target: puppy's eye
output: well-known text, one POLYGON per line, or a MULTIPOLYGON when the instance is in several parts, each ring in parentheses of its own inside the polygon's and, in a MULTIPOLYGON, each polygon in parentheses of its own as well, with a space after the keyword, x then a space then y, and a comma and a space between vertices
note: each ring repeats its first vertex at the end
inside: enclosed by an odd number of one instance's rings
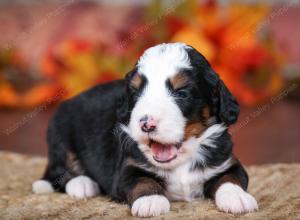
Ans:
POLYGON ((184 87, 179 89, 174 90, 174 94, 176 97, 183 98, 188 98, 189 96, 188 90, 184 87))

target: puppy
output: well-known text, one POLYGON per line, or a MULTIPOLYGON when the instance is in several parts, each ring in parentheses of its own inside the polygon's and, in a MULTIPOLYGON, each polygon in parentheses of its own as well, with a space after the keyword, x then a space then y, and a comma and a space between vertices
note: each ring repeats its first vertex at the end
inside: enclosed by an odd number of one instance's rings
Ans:
POLYGON ((167 43, 148 48, 139 59, 133 70, 126 75, 125 79, 97 86, 61 104, 49 125, 47 139, 49 146, 49 162, 42 179, 33 183, 32 188, 34 193, 65 192, 74 198, 87 198, 99 195, 106 195, 115 201, 128 203, 133 216, 141 217, 157 216, 170 211, 170 201, 191 201, 197 198, 209 198, 214 199, 217 207, 222 211, 234 213, 245 213, 259 209, 256 200, 247 192, 248 178, 246 171, 232 153, 232 142, 227 128, 237 120, 239 113, 238 103, 204 57, 192 47, 182 43, 167 43))

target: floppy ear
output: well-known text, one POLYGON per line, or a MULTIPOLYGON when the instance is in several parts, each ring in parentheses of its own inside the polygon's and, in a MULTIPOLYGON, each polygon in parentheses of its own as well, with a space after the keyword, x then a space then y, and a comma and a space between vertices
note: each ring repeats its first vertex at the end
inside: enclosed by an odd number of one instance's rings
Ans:
POLYGON ((232 124, 236 122, 238 118, 240 110, 239 105, 235 98, 228 89, 218 75, 218 74, 213 71, 211 67, 209 67, 209 70, 204 74, 204 78, 211 88, 211 92, 210 94, 212 99, 212 103, 215 111, 221 121, 228 125, 232 124))
POLYGON ((136 71, 136 68, 133 69, 133 70, 127 73, 124 79, 124 86, 122 95, 119 98, 117 104, 117 117, 119 122, 126 124, 129 122, 129 116, 130 118, 129 109, 130 107, 128 95, 129 95, 129 83, 131 80, 136 71))
POLYGON ((198 77, 200 78, 200 87, 208 88, 203 91, 208 100, 207 100, 212 109, 211 109, 214 114, 218 117, 218 119, 228 125, 235 123, 237 121, 240 111, 238 103, 231 93, 220 78, 218 74, 212 69, 209 63, 204 56, 200 53, 194 48, 189 46, 188 52, 191 64, 198 77))
POLYGON ((236 100, 220 78, 218 74, 213 70, 208 62, 202 54, 198 52, 195 48, 189 46, 188 52, 191 64, 197 75, 200 79, 200 87, 208 88, 203 91, 208 100, 207 100, 212 109, 212 111, 218 118, 221 121, 228 125, 235 123, 237 121, 240 111, 239 105, 236 100))

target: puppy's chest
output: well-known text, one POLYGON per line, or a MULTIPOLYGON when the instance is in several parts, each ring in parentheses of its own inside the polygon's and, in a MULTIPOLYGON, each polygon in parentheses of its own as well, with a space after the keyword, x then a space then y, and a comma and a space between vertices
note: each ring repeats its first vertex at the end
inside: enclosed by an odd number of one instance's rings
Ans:
POLYGON ((202 197, 203 195, 203 186, 205 182, 204 176, 203 176, 201 172, 197 171, 190 171, 190 166, 182 166, 171 172, 166 175, 166 194, 169 199, 173 201, 180 200, 191 201, 196 198, 198 197, 202 197))

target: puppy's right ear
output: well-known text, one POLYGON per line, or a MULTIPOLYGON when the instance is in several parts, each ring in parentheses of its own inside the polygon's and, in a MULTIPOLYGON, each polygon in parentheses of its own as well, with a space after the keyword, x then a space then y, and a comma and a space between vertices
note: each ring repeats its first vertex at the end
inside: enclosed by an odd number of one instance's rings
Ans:
POLYGON ((130 116, 129 111, 130 106, 129 99, 131 87, 131 83, 134 78, 134 77, 136 74, 137 69, 135 67, 134 69, 127 73, 124 79, 124 86, 122 95, 120 96, 118 101, 117 104, 117 115, 118 121, 122 123, 127 124, 129 121, 130 116))

